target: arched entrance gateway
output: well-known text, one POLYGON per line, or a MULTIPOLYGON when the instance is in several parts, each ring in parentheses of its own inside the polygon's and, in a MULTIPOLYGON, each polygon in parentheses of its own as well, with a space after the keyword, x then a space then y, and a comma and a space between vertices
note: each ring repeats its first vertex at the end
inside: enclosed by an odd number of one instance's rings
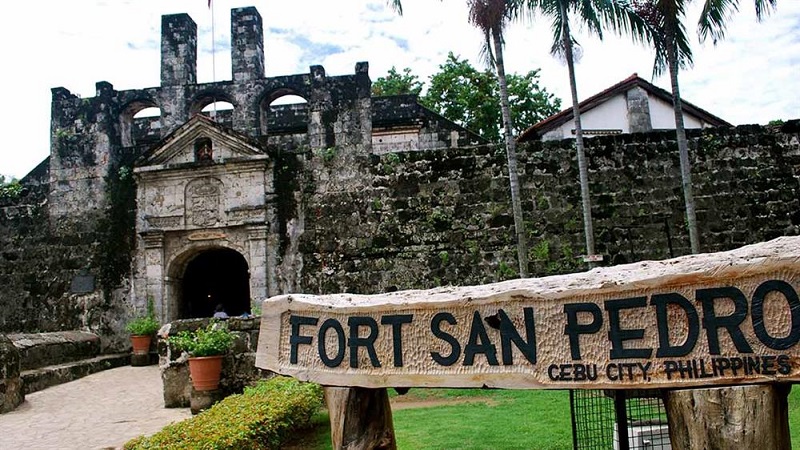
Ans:
POLYGON ((212 316, 217 305, 221 305, 230 316, 236 316, 250 312, 250 299, 249 270, 247 262, 243 256, 234 250, 223 248, 214 248, 197 253, 186 265, 180 284, 179 297, 177 301, 180 318, 195 318, 212 316))
POLYGON ((137 165, 134 171, 137 183, 137 227, 136 277, 133 285, 135 298, 144 306, 145 299, 152 299, 163 322, 191 318, 210 317, 219 303, 231 317, 251 312, 251 301, 261 301, 269 296, 269 263, 274 260, 274 249, 268 245, 271 225, 267 218, 274 215, 268 193, 273 192, 272 182, 273 163, 270 157, 248 137, 230 130, 202 115, 195 115, 160 145, 150 150, 137 165))

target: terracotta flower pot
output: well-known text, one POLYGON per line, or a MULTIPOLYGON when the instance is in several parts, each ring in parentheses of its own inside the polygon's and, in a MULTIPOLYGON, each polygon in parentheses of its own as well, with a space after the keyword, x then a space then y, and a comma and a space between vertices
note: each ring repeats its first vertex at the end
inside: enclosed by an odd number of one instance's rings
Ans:
POLYGON ((190 357, 188 361, 190 374, 194 389, 198 391, 208 391, 217 389, 220 381, 223 355, 214 355, 216 356, 196 357, 190 357))
POLYGON ((130 336, 133 349, 133 354, 138 355, 148 355, 150 347, 151 339, 151 335, 134 335, 130 336))

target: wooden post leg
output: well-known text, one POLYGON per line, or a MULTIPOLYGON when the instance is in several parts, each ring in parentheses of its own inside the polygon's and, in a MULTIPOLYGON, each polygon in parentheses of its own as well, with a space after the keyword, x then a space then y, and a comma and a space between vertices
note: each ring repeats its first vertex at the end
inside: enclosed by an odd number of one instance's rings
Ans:
POLYGON ((669 391, 665 392, 665 401, 670 431, 672 449, 703 450, 741 449, 778 450, 792 449, 788 423, 788 406, 787 399, 791 385, 752 385, 735 387, 669 391))
POLYGON ((386 388, 372 389, 356 387, 324 387, 325 399, 330 414, 332 446, 333 450, 396 450, 396 445, 390 404, 386 388))

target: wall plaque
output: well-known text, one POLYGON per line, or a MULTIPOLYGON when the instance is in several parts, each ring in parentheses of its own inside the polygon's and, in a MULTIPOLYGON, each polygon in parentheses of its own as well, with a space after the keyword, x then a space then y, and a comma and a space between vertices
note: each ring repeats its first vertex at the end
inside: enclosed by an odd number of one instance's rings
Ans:
POLYGON ((226 238, 225 232, 221 231, 211 230, 206 231, 198 231, 190 233, 187 238, 191 241, 211 240, 218 239, 222 239, 226 238))

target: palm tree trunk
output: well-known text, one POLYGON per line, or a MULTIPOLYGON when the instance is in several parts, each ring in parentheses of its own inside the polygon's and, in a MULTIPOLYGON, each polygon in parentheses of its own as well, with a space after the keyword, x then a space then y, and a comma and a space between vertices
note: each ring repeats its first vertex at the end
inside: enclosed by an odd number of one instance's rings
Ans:
POLYGON ((516 237, 520 278, 528 278, 528 265, 527 242, 525 232, 524 219, 521 204, 515 143, 513 135, 513 124, 511 119, 506 76, 504 66, 502 48, 502 37, 499 29, 492 28, 492 39, 495 55, 495 62, 500 89, 501 107, 508 164, 509 180, 516 237))
POLYGON ((588 177, 588 170, 585 155, 583 138, 574 66, 572 43, 569 29, 568 14, 565 1, 559 1, 560 11, 564 25, 562 29, 562 38, 568 70, 572 99, 574 120, 576 139, 576 147, 580 181, 584 226, 584 230, 587 256, 595 255, 595 245, 593 231, 593 226, 591 212, 591 204, 588 177))
POLYGON ((680 167, 685 204, 687 225, 690 239, 691 251, 694 254, 699 253, 699 240, 695 212, 695 208, 691 176, 691 170, 688 152, 688 144, 685 131, 678 80, 678 70, 677 53, 674 45, 668 43, 667 50, 668 65, 672 90, 673 102, 676 130, 676 137, 679 151, 680 163, 680 167))

